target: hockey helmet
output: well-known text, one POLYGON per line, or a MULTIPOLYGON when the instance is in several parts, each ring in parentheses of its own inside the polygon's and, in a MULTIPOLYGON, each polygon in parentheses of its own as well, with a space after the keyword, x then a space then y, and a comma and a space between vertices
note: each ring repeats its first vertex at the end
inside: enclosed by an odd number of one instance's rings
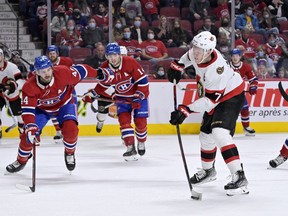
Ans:
POLYGON ((120 48, 118 44, 119 43, 109 43, 106 47, 106 51, 105 53, 107 56, 113 54, 119 54, 120 56, 121 51, 120 53, 120 48))
POLYGON ((240 49, 239 48, 235 48, 231 50, 230 53, 231 56, 234 55, 238 54, 240 57, 242 53, 240 49))
POLYGON ((52 67, 53 65, 49 58, 48 57, 43 55, 43 56, 36 57, 35 59, 34 66, 36 71, 38 71, 42 69, 49 68, 47 67, 52 67))
POLYGON ((55 45, 50 45, 49 47, 48 45, 47 51, 47 55, 49 52, 53 52, 54 50, 58 55, 59 53, 59 51, 57 46, 55 45))
POLYGON ((215 49, 216 45, 216 37, 208 31, 203 31, 195 36, 192 41, 193 46, 196 46, 203 49, 204 50, 204 54, 206 54, 210 51, 213 51, 215 49))

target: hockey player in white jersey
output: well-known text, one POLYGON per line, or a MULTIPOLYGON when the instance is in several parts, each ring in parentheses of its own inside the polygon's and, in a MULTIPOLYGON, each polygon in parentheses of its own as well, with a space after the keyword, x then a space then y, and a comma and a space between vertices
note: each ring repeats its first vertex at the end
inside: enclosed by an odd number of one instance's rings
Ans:
POLYGON ((249 194, 247 186, 248 182, 245 176, 238 151, 232 137, 234 134, 236 122, 244 102, 244 82, 240 75, 234 71, 228 64, 219 51, 215 49, 216 45, 216 37, 207 31, 203 31, 194 37, 192 41, 193 47, 183 55, 178 62, 176 59, 171 65, 168 75, 168 81, 178 83, 180 79, 182 70, 187 67, 193 65, 196 72, 196 78, 198 89, 199 99, 195 100, 192 104, 182 104, 178 106, 178 109, 172 112, 170 122, 172 125, 181 124, 190 113, 197 112, 204 112, 200 131, 201 155, 202 169, 192 176, 190 180, 193 185, 209 182, 216 179, 216 171, 214 166, 217 148, 218 147, 227 166, 231 173, 232 181, 223 187, 228 195, 243 194, 249 194))

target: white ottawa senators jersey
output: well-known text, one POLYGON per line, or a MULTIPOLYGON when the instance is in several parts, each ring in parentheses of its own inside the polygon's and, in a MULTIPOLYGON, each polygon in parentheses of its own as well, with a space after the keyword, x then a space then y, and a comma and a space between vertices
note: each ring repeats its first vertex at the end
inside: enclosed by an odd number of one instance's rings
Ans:
POLYGON ((180 58, 179 63, 183 63, 185 66, 185 68, 193 65, 196 71, 196 79, 200 98, 190 105, 189 104, 189 108, 193 111, 198 112, 202 112, 206 111, 209 112, 215 108, 219 103, 229 99, 243 92, 244 88, 244 83, 239 73, 235 72, 228 64, 219 51, 215 49, 212 54, 213 58, 210 62, 197 65, 192 54, 193 47, 192 49, 188 51, 180 58))
POLYGON ((5 83, 9 77, 10 78, 11 78, 15 80, 17 76, 18 77, 21 76, 21 72, 16 65, 10 62, 4 61, 4 67, 2 68, 0 68, 0 81, 2 84, 6 84, 5 83))

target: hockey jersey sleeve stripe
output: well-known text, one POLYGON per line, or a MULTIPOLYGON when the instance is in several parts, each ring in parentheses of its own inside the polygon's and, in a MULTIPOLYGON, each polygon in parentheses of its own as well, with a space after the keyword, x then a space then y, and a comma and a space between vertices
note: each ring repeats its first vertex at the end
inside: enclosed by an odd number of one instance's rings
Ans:
POLYGON ((138 83, 136 84, 141 85, 148 84, 148 78, 146 75, 139 78, 139 79, 134 82, 134 83, 138 83))
POLYGON ((76 66, 71 66, 79 73, 80 77, 81 80, 87 77, 88 71, 81 65, 74 65, 76 66))

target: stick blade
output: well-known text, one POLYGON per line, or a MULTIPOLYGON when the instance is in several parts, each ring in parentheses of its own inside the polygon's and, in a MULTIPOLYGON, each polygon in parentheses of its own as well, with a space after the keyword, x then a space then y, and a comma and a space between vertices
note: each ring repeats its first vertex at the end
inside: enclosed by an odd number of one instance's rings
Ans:
POLYGON ((35 187, 31 187, 26 185, 21 184, 17 184, 15 185, 16 187, 17 188, 24 191, 31 192, 35 192, 35 187))
POLYGON ((278 84, 278 87, 281 94, 283 98, 287 101, 288 101, 288 96, 282 85, 282 84, 281 80, 278 84))
POLYGON ((191 192, 192 194, 191 199, 201 201, 202 199, 202 193, 197 192, 193 190, 191 192))
POLYGON ((14 124, 5 129, 5 132, 8 133, 9 132, 16 127, 16 124, 14 124))

